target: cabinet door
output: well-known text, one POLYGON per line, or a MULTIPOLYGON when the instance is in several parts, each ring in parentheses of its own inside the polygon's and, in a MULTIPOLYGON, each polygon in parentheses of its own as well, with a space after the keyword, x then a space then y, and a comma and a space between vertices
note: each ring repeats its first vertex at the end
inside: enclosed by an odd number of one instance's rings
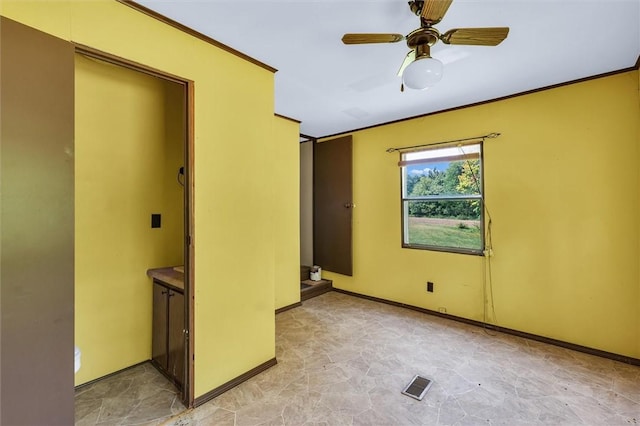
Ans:
POLYGON ((181 388, 184 380, 185 337, 184 332, 185 324, 184 319, 185 309, 184 311, 185 302, 184 295, 169 289, 168 306, 169 315, 168 332, 168 345, 169 349, 168 362, 168 372, 174 379, 181 388))
POLYGON ((168 328, 167 330, 168 316, 168 289, 165 287, 154 282, 153 287, 153 309, 152 340, 152 359, 164 369, 167 369, 168 358, 167 349, 168 342, 167 338, 168 328))

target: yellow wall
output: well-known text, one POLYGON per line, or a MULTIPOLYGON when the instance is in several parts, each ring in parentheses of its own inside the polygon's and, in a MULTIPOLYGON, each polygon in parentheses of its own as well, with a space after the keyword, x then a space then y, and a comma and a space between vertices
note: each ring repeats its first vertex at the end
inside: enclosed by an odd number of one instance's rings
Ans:
POLYGON ((274 120, 273 168, 275 172, 273 186, 280 189, 274 193, 275 212, 274 217, 275 255, 275 310, 284 307, 300 302, 300 281, 299 277, 300 257, 300 176, 299 157, 300 153, 299 132, 299 123, 276 116, 274 120))
POLYGON ((82 367, 75 377, 77 385, 150 358, 151 338, 151 284, 144 271, 150 268, 182 263, 183 242, 181 229, 183 212, 182 192, 175 178, 177 166, 167 167, 168 162, 181 163, 183 141, 166 132, 169 122, 180 123, 180 115, 167 115, 166 86, 170 84, 149 76, 76 55, 75 80, 75 221, 75 343, 82 349, 82 367), (162 227, 156 230, 150 227, 150 213, 162 213, 162 227))
MULTIPOLYGON (((325 273, 338 288, 434 310, 444 307, 449 314, 481 321, 485 320, 483 305, 484 257, 400 248, 400 175, 397 165, 398 155, 384 152, 388 147, 407 146, 499 132, 503 135, 484 144, 486 203, 493 219, 494 256, 491 263, 497 325, 628 356, 640 358, 640 316, 639 228, 640 204, 638 71, 634 71, 483 105, 360 131, 353 134, 354 202, 358 205, 353 218, 354 277, 325 273), (435 282, 435 293, 425 292, 425 281, 435 282)), ((487 321, 494 321, 489 308, 487 321)))
MULTIPOLYGON (((161 251, 168 257, 160 262, 153 265, 159 267, 184 263, 184 221, 185 217, 184 202, 184 187, 178 181, 178 174, 180 167, 184 166, 186 117, 184 107, 185 87, 179 84, 165 81, 164 86, 164 161, 162 167, 163 182, 161 187, 163 191, 162 229, 164 229, 165 238, 161 251)), ((184 175, 180 180, 184 184, 184 175)))
POLYGON ((195 397, 199 396, 274 357, 274 245, 272 220, 274 214, 273 173, 269 150, 273 139, 273 73, 159 22, 113 0, 79 1, 38 1, 2 0, 0 12, 7 17, 64 39, 79 43, 195 81, 195 162, 194 166, 195 244, 195 397), (249 199, 252 208, 245 208, 249 199))

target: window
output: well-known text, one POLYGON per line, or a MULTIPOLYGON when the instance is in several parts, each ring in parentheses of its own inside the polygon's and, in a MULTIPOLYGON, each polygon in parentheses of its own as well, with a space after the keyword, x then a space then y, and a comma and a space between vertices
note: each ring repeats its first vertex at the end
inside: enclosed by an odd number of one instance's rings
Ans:
POLYGON ((403 247, 475 254, 482 254, 484 247, 482 159, 482 143, 468 145, 434 148, 402 153, 400 162, 402 177, 403 247))

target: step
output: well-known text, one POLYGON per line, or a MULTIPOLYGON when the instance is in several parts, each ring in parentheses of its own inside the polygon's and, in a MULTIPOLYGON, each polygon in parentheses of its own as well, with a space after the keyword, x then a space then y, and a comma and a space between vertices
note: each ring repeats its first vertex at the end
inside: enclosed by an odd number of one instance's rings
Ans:
POLYGON ((333 290, 332 284, 332 280, 327 280, 313 281, 308 279, 301 281, 301 301, 303 301, 320 295, 333 290))
POLYGON ((311 279, 310 278, 310 273, 311 267, 309 266, 305 266, 301 265, 300 268, 300 281, 303 281, 311 279))

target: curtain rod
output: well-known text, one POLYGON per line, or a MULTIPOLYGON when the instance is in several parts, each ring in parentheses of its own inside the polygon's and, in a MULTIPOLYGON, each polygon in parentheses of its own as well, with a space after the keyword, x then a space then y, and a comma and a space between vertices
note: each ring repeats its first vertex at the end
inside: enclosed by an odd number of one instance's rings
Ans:
POLYGON ((494 132, 486 135, 476 137, 445 141, 437 142, 406 147, 390 148, 385 151, 389 153, 405 151, 423 147, 454 143, 459 142, 464 142, 474 140, 479 140, 479 139, 483 140, 490 138, 496 138, 502 134, 494 132))

